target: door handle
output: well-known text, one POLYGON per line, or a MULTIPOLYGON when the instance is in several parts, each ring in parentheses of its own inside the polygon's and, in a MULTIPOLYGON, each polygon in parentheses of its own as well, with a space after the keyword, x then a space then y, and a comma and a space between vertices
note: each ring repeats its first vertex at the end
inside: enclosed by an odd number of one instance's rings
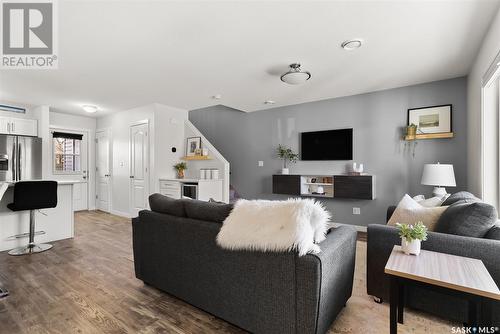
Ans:
POLYGON ((131 175, 130 178, 131 179, 133 179, 135 177, 131 175))
POLYGON ((108 174, 103 175, 106 177, 112 177, 110 176, 112 175, 108 174))

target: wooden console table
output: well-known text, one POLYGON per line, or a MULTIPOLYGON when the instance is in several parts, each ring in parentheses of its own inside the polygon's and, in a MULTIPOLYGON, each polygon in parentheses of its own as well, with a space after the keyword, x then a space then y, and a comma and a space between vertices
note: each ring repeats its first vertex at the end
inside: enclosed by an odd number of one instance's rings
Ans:
POLYGON ((449 294, 461 296, 469 301, 469 314, 468 325, 491 326, 491 300, 500 300, 500 291, 481 260, 424 250, 417 256, 404 254, 399 246, 394 246, 384 270, 391 277, 390 300, 390 334, 397 334, 397 323, 403 323, 404 301, 404 290, 406 285, 420 285, 449 294), (477 320, 477 304, 481 304, 481 319, 477 320))

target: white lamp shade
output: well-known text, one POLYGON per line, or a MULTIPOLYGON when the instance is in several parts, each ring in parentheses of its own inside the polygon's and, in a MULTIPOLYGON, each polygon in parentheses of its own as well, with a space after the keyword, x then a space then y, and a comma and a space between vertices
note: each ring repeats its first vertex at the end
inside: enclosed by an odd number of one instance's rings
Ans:
POLYGON ((449 164, 441 164, 425 164, 424 167, 421 182, 421 184, 425 185, 429 185, 442 187, 451 186, 456 186, 456 184, 453 165, 449 164))

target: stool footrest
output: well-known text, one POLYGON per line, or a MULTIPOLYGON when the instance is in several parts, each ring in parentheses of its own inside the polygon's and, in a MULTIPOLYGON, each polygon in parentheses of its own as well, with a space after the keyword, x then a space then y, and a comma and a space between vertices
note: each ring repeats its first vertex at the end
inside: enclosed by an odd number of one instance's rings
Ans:
MULTIPOLYGON (((25 238, 29 237, 30 233, 28 232, 29 233, 24 233, 11 236, 6 239, 8 240, 13 240, 18 239, 25 238)), ((35 236, 39 235, 43 235, 47 233, 44 231, 36 231, 34 234, 35 236)))
POLYGON ((52 248, 52 244, 29 244, 29 245, 22 247, 15 248, 8 252, 9 255, 15 255, 13 256, 22 255, 28 255, 30 254, 43 252, 52 248))

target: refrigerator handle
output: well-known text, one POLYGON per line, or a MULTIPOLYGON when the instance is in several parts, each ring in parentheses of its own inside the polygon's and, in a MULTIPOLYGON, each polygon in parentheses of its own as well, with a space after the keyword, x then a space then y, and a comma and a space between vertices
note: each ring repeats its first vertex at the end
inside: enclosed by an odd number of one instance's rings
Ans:
POLYGON ((17 166, 16 162, 17 158, 16 151, 16 144, 15 140, 14 140, 12 148, 12 181, 16 181, 17 180, 17 176, 16 174, 17 170, 17 166))
POLYGON ((22 160, 22 146, 20 142, 18 145, 18 179, 19 181, 22 180, 21 169, 22 171, 22 164, 21 166, 22 160))

